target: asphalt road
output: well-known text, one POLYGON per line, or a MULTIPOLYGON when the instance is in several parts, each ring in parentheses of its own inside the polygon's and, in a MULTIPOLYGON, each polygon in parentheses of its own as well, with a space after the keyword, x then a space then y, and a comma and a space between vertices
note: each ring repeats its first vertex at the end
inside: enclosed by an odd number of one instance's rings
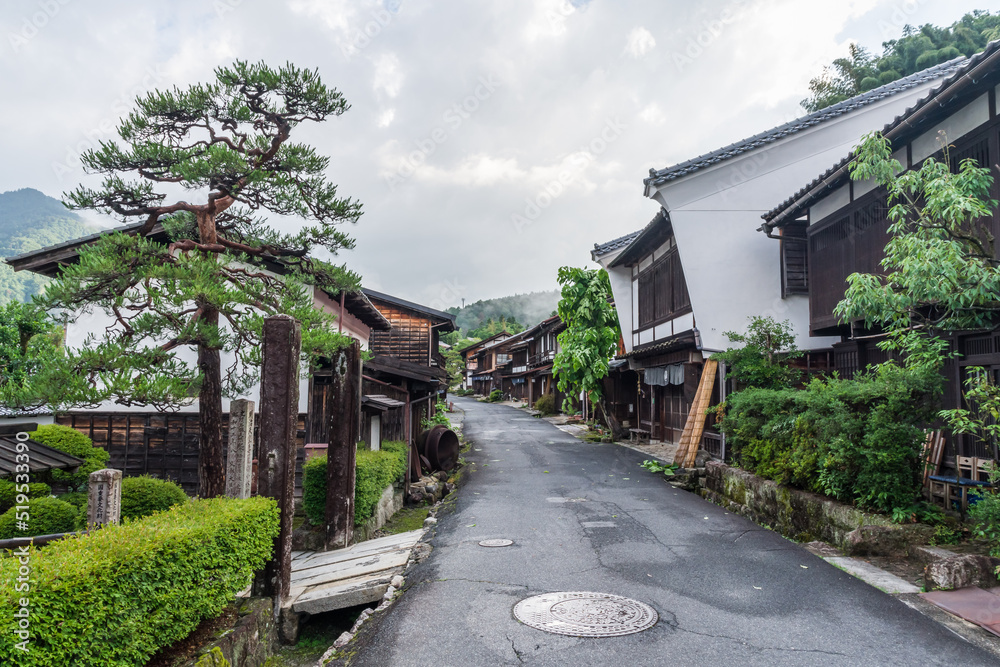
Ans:
POLYGON ((430 557, 407 574, 408 588, 392 609, 362 634, 351 665, 406 666, 539 665, 996 665, 995 659, 899 601, 837 569, 776 534, 666 483, 664 479, 639 467, 644 455, 620 446, 584 443, 516 409, 459 399, 455 402, 466 411, 464 429, 474 448, 465 458, 475 463, 450 510, 441 512, 430 557), (595 591, 639 599, 656 609, 661 620, 646 632, 616 638, 584 639, 551 634, 520 624, 513 616, 512 607, 524 597, 553 591, 595 591), (511 548, 482 548, 479 540, 504 537, 515 541, 511 548), (611 522, 615 527, 588 527, 591 522, 611 522))

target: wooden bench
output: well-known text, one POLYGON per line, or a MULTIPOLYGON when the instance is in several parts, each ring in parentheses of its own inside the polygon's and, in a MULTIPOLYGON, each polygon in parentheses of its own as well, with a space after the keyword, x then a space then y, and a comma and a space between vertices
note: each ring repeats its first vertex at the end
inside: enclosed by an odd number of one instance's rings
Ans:
POLYGON ((637 428, 629 428, 630 436, 630 442, 637 442, 648 441, 650 436, 650 431, 648 430, 637 428))

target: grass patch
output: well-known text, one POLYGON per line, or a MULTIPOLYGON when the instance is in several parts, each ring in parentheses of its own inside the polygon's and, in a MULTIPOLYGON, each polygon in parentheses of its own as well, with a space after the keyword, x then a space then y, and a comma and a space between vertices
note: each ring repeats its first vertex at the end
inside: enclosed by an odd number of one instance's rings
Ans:
POLYGON ((395 534, 417 530, 423 527, 424 520, 428 517, 429 506, 418 507, 406 508, 399 511, 385 524, 381 530, 388 534, 395 534))

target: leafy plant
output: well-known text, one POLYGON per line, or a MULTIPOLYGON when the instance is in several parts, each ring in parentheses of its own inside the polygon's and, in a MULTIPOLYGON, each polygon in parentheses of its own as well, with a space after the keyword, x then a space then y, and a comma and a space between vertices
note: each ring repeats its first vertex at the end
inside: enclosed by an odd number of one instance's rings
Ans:
POLYGON ((503 395, 501 389, 493 389, 489 395, 486 400, 492 403, 501 402, 503 399, 503 395))
MULTIPOLYGON (((15 506, 18 493, 16 484, 12 481, 5 479, 0 479, 0 514, 15 506)), ((47 484, 39 482, 27 484, 27 489, 24 489, 22 484, 22 491, 26 491, 25 495, 30 499, 35 498, 46 497, 51 494, 51 487, 47 484)))
POLYGON ((795 385, 801 377, 801 372, 787 363, 801 356, 801 352, 797 350, 794 335, 790 321, 786 320, 780 323, 769 317, 751 316, 746 333, 724 332, 731 343, 741 343, 741 347, 732 347, 723 352, 717 353, 711 358, 726 364, 728 376, 741 388, 751 387, 778 389, 795 385))
MULTIPOLYGON (((384 489, 399 480, 405 474, 407 445, 402 442, 388 441, 382 443, 381 451, 361 450, 357 451, 355 479, 355 525, 361 525, 373 516, 384 489)), ((318 526, 323 525, 325 512, 327 491, 326 478, 327 456, 312 458, 303 465, 303 509, 311 524, 318 526)))
MULTIPOLYGON (((28 667, 49 667, 54 665, 103 666, 145 665, 156 651, 188 636, 204 619, 216 617, 252 580, 271 555, 278 532, 278 507, 273 499, 258 497, 241 500, 223 498, 196 500, 138 521, 106 526, 89 534, 30 549, 31 577, 31 649, 25 653, 14 646, 20 639, 12 632, 0 633, 0 664, 28 667)), ((0 624, 7 629, 18 625, 14 615, 24 594, 16 590, 21 565, 15 557, 0 559, 0 624)))
POLYGON ((139 519, 187 502, 189 498, 179 485, 169 480, 161 479, 145 476, 127 477, 122 480, 121 515, 123 519, 139 519))
POLYGON ((550 393, 551 394, 545 394, 535 401, 533 408, 544 416, 556 415, 558 412, 556 405, 555 395, 550 393))
POLYGON ((1000 557, 1000 494, 996 491, 1000 483, 1000 468, 991 463, 988 473, 988 478, 993 487, 977 495, 976 502, 970 505, 969 516, 973 523, 973 534, 978 537, 987 540, 990 545, 992 557, 1000 557))
POLYGON ((442 402, 438 402, 435 406, 435 414, 428 418, 424 417, 421 421, 421 429, 428 430, 437 425, 443 425, 450 429, 451 425, 450 421, 447 415, 448 407, 446 403, 442 402))
POLYGON ((569 267, 560 267, 557 282, 563 287, 557 313, 566 327, 558 336, 559 350, 553 360, 553 371, 559 390, 566 393, 563 412, 574 413, 573 397, 585 393, 593 404, 604 414, 604 421, 616 431, 617 422, 605 412, 601 399, 603 382, 609 371, 609 365, 617 348, 620 335, 617 313, 611 304, 612 292, 607 272, 602 269, 591 270, 569 267))
POLYGON ((663 473, 666 477, 674 476, 679 466, 676 464, 671 464, 665 465, 657 461, 651 460, 645 460, 639 465, 652 473, 663 473))
POLYGON ((28 501, 27 510, 18 511, 18 507, 12 507, 0 516, 0 539, 5 539, 70 532, 75 530, 78 511, 72 504, 49 497, 36 497, 28 501), (18 527, 21 521, 18 515, 26 515, 25 528, 18 527))
POLYGON ((41 443, 70 455, 83 459, 85 463, 75 472, 60 470, 52 470, 50 474, 52 481, 66 484, 71 490, 87 488, 90 473, 105 468, 111 455, 105 450, 95 446, 89 437, 73 428, 58 424, 40 425, 37 430, 29 434, 31 438, 41 443))

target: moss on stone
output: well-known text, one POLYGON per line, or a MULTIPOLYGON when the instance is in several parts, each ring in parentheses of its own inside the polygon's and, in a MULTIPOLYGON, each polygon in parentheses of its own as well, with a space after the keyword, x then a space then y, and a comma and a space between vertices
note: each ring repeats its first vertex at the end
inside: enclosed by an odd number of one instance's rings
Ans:
POLYGON ((207 653, 201 656, 195 663, 195 667, 232 667, 230 661, 226 659, 224 655, 219 647, 214 647, 207 653))

